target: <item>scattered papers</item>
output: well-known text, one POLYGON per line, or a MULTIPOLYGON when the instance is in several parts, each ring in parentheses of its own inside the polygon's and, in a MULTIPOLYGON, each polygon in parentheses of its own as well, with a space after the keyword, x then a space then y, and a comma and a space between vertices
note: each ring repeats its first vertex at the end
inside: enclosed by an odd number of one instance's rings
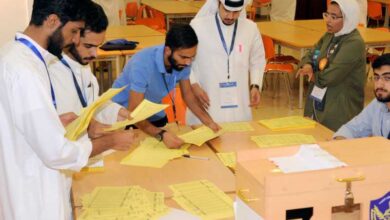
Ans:
POLYGON ((216 133, 213 130, 206 126, 202 126, 200 127, 191 131, 179 136, 185 143, 193 144, 199 146, 203 145, 207 141, 219 136, 225 131, 221 130, 216 133))
POLYGON ((110 131, 117 130, 144 120, 168 107, 170 105, 164 104, 157 104, 144 99, 134 110, 130 115, 133 118, 130 120, 126 119, 126 120, 115 123, 111 126, 111 128, 106 129, 106 131, 110 131))
POLYGON ((316 123, 315 121, 305 118, 301 116, 291 116, 287 117, 277 118, 271 119, 261 120, 257 122, 274 131, 281 131, 286 130, 297 129, 314 128, 316 123))
POLYGON ((187 211, 202 218, 207 220, 216 219, 220 219, 233 217, 233 203, 232 199, 219 189, 212 183, 206 180, 202 180, 198 181, 195 181, 172 185, 170 187, 174 194, 173 199, 183 208, 187 211))
POLYGON ((72 141, 73 141, 77 140, 82 133, 87 129, 92 118, 95 113, 99 108, 101 106, 117 94, 121 92, 126 87, 121 87, 123 88, 115 89, 110 89, 104 93, 94 102, 82 110, 80 116, 66 127, 66 132, 65 137, 72 141))
POLYGON ((286 173, 301 172, 305 171, 326 169, 338 167, 347 166, 346 164, 340 161, 335 157, 324 150, 319 146, 315 144, 310 145, 302 145, 299 150, 295 155, 284 157, 274 157, 269 159, 277 165, 282 172, 286 173))
POLYGON ((305 144, 309 144, 316 143, 316 141, 313 136, 309 135, 299 134, 294 134, 278 134, 270 135, 252 136, 251 139, 253 141, 257 144, 258 147, 263 148, 272 147, 283 146, 287 146, 305 144))
POLYGON ((250 123, 246 122, 233 122, 229 123, 224 123, 220 124, 220 125, 224 131, 225 132, 241 132, 254 131, 254 129, 251 125, 250 123))
POLYGON ((155 219, 166 214, 169 210, 164 203, 164 193, 148 191, 138 186, 128 186, 126 187, 98 187, 90 194, 86 194, 82 199, 83 207, 83 211, 78 219, 83 220, 119 220, 130 219, 134 220, 155 219))
POLYGON ((236 153, 234 152, 229 152, 227 153, 216 153, 218 157, 224 165, 233 169, 235 169, 236 163, 236 153))
POLYGON ((154 138, 147 138, 143 141, 142 141, 138 147, 121 161, 121 164, 124 165, 138 166, 147 167, 160 168, 162 167, 171 160, 180 157, 184 154, 188 154, 189 153, 187 149, 191 145, 185 145, 178 149, 170 149, 165 146, 164 143, 159 141, 154 138))

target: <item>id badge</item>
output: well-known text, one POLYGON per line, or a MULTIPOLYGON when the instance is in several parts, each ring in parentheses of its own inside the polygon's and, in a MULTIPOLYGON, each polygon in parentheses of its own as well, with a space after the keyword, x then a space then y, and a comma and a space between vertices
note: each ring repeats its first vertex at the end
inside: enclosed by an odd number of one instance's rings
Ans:
POLYGON ((327 87, 323 88, 320 88, 315 85, 310 95, 313 99, 319 102, 323 102, 322 101, 326 93, 327 89, 327 87))
POLYGON ((238 95, 237 82, 222 82, 224 83, 219 83, 220 95, 221 95, 220 104, 221 108, 237 108, 238 106, 238 95))

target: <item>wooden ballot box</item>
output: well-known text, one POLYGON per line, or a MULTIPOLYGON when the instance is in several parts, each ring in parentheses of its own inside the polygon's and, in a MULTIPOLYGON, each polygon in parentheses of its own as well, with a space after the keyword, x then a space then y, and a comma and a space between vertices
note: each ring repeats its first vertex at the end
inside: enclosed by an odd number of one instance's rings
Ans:
MULTIPOLYGON (((372 137, 359 139, 323 142, 317 144, 323 149, 341 161, 347 164, 347 166, 312 171, 306 171, 291 173, 284 173, 272 162, 267 158, 295 155, 301 146, 282 147, 278 148, 249 150, 237 152, 236 189, 237 196, 251 209, 267 220, 280 220, 288 219, 288 212, 296 210, 304 210, 308 209, 312 211, 312 220, 329 220, 334 219, 334 213, 341 208, 342 212, 360 209, 358 219, 388 219, 378 217, 390 214, 389 193, 383 201, 387 201, 385 210, 378 208, 370 210, 370 204, 390 192, 390 141, 381 137, 372 137), (351 196, 354 202, 350 204, 351 196), (346 186, 349 185, 349 194, 346 186)), ((238 215, 235 219, 241 219, 238 215)))

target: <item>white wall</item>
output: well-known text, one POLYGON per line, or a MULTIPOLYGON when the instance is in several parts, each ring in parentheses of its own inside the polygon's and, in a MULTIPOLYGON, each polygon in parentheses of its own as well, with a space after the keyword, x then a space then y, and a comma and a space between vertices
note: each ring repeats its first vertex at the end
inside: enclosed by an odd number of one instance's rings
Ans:
POLYGON ((15 35, 15 32, 19 31, 23 31, 27 25, 29 21, 31 12, 30 13, 33 0, 0 0, 0 47, 6 42, 13 39, 15 35))

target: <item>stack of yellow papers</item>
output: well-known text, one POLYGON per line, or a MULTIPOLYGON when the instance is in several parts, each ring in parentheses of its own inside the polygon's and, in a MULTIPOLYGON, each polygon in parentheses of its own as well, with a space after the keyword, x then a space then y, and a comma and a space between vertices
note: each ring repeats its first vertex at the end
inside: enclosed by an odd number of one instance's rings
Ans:
POLYGON ((121 92, 125 87, 121 87, 123 88, 115 89, 110 89, 103 94, 94 102, 82 110, 80 116, 66 127, 66 132, 65 137, 69 139, 70 140, 77 140, 82 133, 87 129, 91 120, 95 113, 99 108, 100 107, 117 94, 121 92))
POLYGON ((187 149, 191 145, 185 145, 178 149, 168 149, 163 142, 158 141, 154 138, 149 137, 142 141, 138 147, 121 161, 121 164, 124 165, 138 166, 147 167, 160 168, 162 167, 171 160, 180 157, 184 154, 188 154, 189 153, 187 149))
POLYGON ((225 132, 239 132, 254 131, 254 129, 251 125, 250 123, 246 122, 232 122, 230 123, 224 123, 220 124, 220 125, 225 132))
POLYGON ((270 135, 252 136, 251 139, 253 141, 257 144, 258 147, 263 148, 281 146, 289 146, 294 145, 307 144, 316 143, 316 141, 314 137, 310 135, 298 134, 293 134, 295 133, 291 134, 280 134, 270 135))
POLYGON ((222 129, 216 133, 213 130, 206 126, 202 126, 192 131, 191 131, 179 136, 185 143, 193 144, 199 146, 203 145, 205 142, 219 136, 224 132, 223 129, 222 129))
POLYGON ((212 183, 206 180, 202 180, 198 181, 195 181, 172 185, 170 187, 174 194, 173 199, 185 210, 206 220, 230 218, 234 216, 233 209, 233 202, 231 198, 218 188, 212 183))
POLYGON ((83 211, 78 219, 85 220, 107 220, 114 219, 112 220, 127 219, 137 220, 152 219, 157 219, 165 214, 169 211, 168 207, 164 205, 164 193, 159 192, 159 193, 148 191, 138 186, 127 186, 125 187, 98 187, 90 194, 85 195, 82 199, 83 207, 83 211))
POLYGON ((218 158, 219 158, 224 165, 233 169, 235 169, 236 163, 236 153, 234 152, 229 152, 225 153, 217 153, 218 158))
POLYGON ((276 118, 274 119, 260 120, 259 123, 270 129, 274 131, 281 131, 286 130, 297 129, 314 128, 316 123, 315 121, 305 118, 301 116, 291 116, 289 117, 276 118))
POLYGON ((113 124, 111 128, 107 129, 106 130, 106 131, 110 131, 117 130, 144 120, 157 113, 163 110, 169 106, 168 104, 157 104, 144 99, 134 110, 130 115, 132 119, 130 120, 126 120, 113 124))

